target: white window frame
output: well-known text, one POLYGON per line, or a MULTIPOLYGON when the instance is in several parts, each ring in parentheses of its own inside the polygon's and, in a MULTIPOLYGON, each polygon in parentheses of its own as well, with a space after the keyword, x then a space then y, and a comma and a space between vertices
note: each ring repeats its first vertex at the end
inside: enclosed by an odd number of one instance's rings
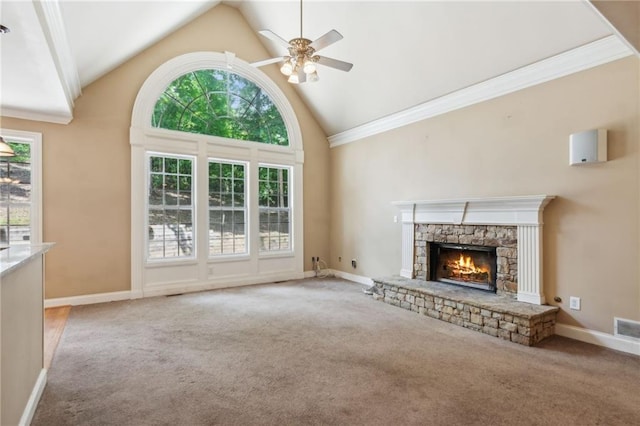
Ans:
MULTIPOLYGON (((245 240, 245 252, 241 253, 231 253, 211 254, 209 249, 210 239, 209 235, 210 231, 207 233, 207 238, 208 242, 207 251, 209 260, 220 261, 246 258, 251 255, 251 246, 250 242, 252 237, 249 214, 251 205, 251 202, 249 194, 251 193, 251 179, 250 166, 249 162, 235 159, 221 158, 208 158, 207 165, 213 162, 236 165, 244 165, 244 208, 245 240)), ((210 216, 211 208, 207 202, 208 224, 210 223, 210 216)))
MULTIPOLYGON (((287 184, 289 189, 288 198, 288 205, 287 209, 289 213, 289 248, 282 250, 260 250, 259 254, 262 256, 274 256, 292 254, 294 251, 293 224, 294 221, 292 208, 294 195, 291 190, 294 171, 290 166, 270 163, 261 163, 258 164, 259 169, 261 167, 278 169, 287 170, 288 172, 287 184)), ((259 205, 259 200, 255 200, 258 203, 257 208, 259 212, 263 207, 259 205)), ((255 183, 259 186, 260 181, 259 176, 255 183)), ((259 221, 258 226, 261 225, 259 221)))
POLYGON ((196 52, 179 56, 163 64, 148 77, 139 92, 134 105, 130 133, 131 155, 131 277, 133 298, 241 285, 303 278, 303 199, 302 195, 304 154, 302 147, 302 134, 293 108, 284 94, 274 82, 260 70, 228 53, 196 52), (215 136, 189 133, 152 127, 151 119, 157 99, 170 83, 182 75, 197 69, 228 69, 257 84, 278 108, 287 129, 289 146, 281 146, 249 141, 237 141, 215 136), (196 157, 195 198, 197 204, 194 226, 201 230, 197 238, 196 257, 192 262, 171 259, 152 263, 146 262, 146 201, 147 170, 145 163, 148 151, 172 155, 192 155, 196 157), (208 159, 216 160, 246 162, 246 166, 247 254, 234 254, 210 257, 208 247, 208 159), (291 252, 260 252, 257 239, 259 222, 258 195, 258 164, 269 164, 290 168, 291 252))
POLYGON ((197 183, 196 179, 197 173, 197 158, 193 156, 154 151, 148 151, 146 154, 146 186, 147 190, 145 196, 145 207, 146 211, 145 218, 145 229, 148 230, 150 225, 148 220, 150 205, 149 206, 148 188, 150 188, 150 179, 151 175, 150 164, 150 158, 153 156, 167 158, 186 159, 192 161, 192 217, 192 233, 193 247, 192 254, 188 256, 181 256, 157 258, 151 258, 149 251, 149 233, 145 233, 145 262, 148 264, 153 264, 167 262, 193 262, 197 256, 197 224, 195 220, 197 209, 197 183))
POLYGON ((42 201, 42 133, 30 132, 10 129, 0 128, 0 134, 5 138, 7 142, 18 142, 30 145, 31 179, 30 233, 30 239, 29 244, 39 244, 43 242, 42 211, 43 206, 42 201))

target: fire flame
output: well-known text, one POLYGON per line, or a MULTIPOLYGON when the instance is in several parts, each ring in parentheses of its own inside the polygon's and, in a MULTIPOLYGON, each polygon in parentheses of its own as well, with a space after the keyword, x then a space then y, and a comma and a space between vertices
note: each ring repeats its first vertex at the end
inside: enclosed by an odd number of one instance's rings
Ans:
POLYGON ((470 274, 475 273, 488 272, 486 270, 481 268, 477 268, 473 262, 470 256, 463 256, 461 253, 458 262, 459 272, 462 274, 470 274))

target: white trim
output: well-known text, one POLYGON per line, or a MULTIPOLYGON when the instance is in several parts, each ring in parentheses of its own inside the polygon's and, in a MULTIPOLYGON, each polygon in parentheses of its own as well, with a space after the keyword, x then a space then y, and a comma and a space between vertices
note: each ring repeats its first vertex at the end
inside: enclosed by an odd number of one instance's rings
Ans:
POLYGON ((237 277, 219 278, 205 282, 194 282, 186 284, 180 283, 176 283, 168 285, 155 285, 144 288, 144 297, 152 297, 216 290, 243 286, 275 283, 287 281, 298 280, 305 278, 304 273, 290 272, 274 272, 276 273, 263 274, 258 277, 237 277))
POLYGON ((493 78, 401 111, 328 137, 331 149, 332 148, 404 126, 485 101, 607 63, 634 54, 630 48, 614 34, 607 37, 493 78))
POLYGON ((101 293, 49 299, 45 299, 43 307, 48 308, 64 306, 74 306, 85 305, 133 299, 141 297, 141 295, 136 296, 135 292, 129 291, 118 291, 120 292, 101 293))
POLYGON ((333 270, 333 274, 335 277, 344 279, 350 281, 369 286, 373 286, 375 284, 371 278, 354 274, 349 273, 337 270, 333 270))
POLYGON ((640 356, 640 342, 623 339, 613 335, 597 331, 559 323, 555 325, 555 334, 565 337, 600 346, 640 356))
POLYGON ((10 117, 27 120, 35 121, 48 122, 58 124, 68 124, 72 121, 73 117, 71 114, 49 114, 12 108, 0 107, 0 116, 6 117, 10 117))
POLYGON ((51 0, 47 1, 34 1, 33 4, 40 21, 41 27, 48 44, 63 90, 67 103, 71 117, 73 116, 73 108, 75 99, 81 94, 81 85, 74 56, 68 40, 64 22, 58 0, 51 0))
POLYGON ((30 221, 30 244, 41 244, 43 236, 43 203, 42 198, 43 194, 42 175, 42 134, 37 132, 32 132, 0 128, 0 134, 6 138, 21 143, 29 144, 31 149, 30 151, 31 175, 31 195, 30 208, 31 212, 30 221))
POLYGON ((40 372, 36 381, 33 388, 18 424, 20 426, 26 426, 30 425, 45 387, 47 382, 47 369, 43 368, 40 372))

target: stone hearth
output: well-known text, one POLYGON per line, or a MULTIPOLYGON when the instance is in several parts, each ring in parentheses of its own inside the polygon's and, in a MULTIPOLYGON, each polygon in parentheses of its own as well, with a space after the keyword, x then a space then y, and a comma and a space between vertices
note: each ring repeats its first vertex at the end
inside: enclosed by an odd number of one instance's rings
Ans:
POLYGON ((402 221, 402 261, 400 276, 378 279, 374 279, 374 298, 393 305, 513 342, 531 346, 554 334, 558 308, 545 305, 542 266, 542 213, 545 206, 555 197, 544 195, 528 196, 422 201, 403 201, 393 203, 400 209, 402 221), (488 291, 429 281, 429 243, 444 243, 496 247, 496 294, 488 291))
POLYGON ((396 306, 480 332, 524 345, 531 346, 554 334, 557 313, 560 308, 519 302, 508 296, 502 296, 478 290, 397 276, 374 279, 374 298, 396 306))

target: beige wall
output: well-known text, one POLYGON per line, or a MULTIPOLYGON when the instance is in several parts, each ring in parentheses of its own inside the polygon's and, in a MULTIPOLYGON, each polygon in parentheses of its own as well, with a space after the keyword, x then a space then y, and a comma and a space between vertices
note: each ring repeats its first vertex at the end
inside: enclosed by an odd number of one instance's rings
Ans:
POLYGON ((639 248, 639 179, 638 175, 639 101, 639 60, 635 56, 625 59, 346 145, 331 149, 332 200, 331 264, 333 268, 369 277, 397 274, 401 266, 400 247, 401 235, 400 224, 392 221, 398 212, 390 203, 395 200, 422 200, 450 198, 546 194, 558 196, 545 210, 544 247, 544 281, 546 298, 553 303, 554 296, 562 297, 560 322, 612 333, 614 316, 640 321, 639 248), (569 167, 568 162, 569 134, 595 128, 609 129, 608 163, 569 167), (582 311, 572 311, 568 309, 569 295, 582 297, 582 311), (350 258, 358 259, 358 269, 351 269, 350 258))
POLYGON ((640 53, 640 3, 636 1, 622 0, 592 0, 590 1, 609 23, 614 26, 625 39, 640 53))
MULTIPOLYGON (((253 61, 270 57, 254 33, 236 9, 221 4, 85 88, 74 109, 74 119, 68 126, 6 118, 2 119, 1 127, 43 133, 44 240, 59 243, 47 256, 46 269, 47 284, 46 297, 51 298, 126 290, 130 290, 130 160, 129 131, 134 100, 145 79, 161 64, 181 54, 198 51, 232 51, 241 59, 253 61)), ((262 69, 275 80, 293 105, 303 133, 305 156, 304 174, 305 270, 311 270, 311 256, 328 257, 328 171, 329 152, 326 137, 291 85, 279 74, 276 65, 262 69)))

